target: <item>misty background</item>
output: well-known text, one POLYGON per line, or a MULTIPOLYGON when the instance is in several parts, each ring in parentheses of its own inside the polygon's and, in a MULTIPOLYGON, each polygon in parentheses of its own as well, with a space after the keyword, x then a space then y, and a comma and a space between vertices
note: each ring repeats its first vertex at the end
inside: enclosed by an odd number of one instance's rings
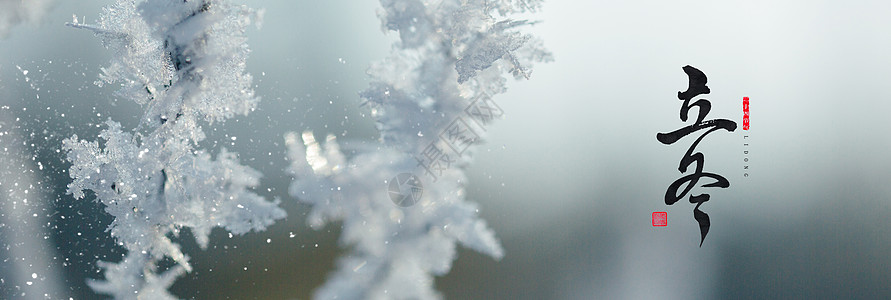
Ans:
MULTIPOLYGON (((891 298, 891 231, 886 220, 891 216, 891 156, 891 120, 886 115, 891 109, 891 2, 740 1, 715 3, 700 1, 628 1, 621 3, 550 1, 529 18, 542 21, 527 30, 542 38, 557 61, 535 66, 531 79, 511 82, 508 92, 494 98, 506 116, 487 128, 488 135, 469 170, 468 198, 480 204, 480 213, 501 239, 506 255, 500 262, 463 248, 449 275, 437 278, 436 287, 449 299, 731 298, 891 298), (707 119, 727 118, 741 126, 734 132, 710 133, 696 149, 705 155, 705 171, 726 176, 731 188, 695 188, 694 192, 711 194, 711 200, 700 208, 711 216, 711 231, 700 249, 699 229, 687 200, 666 207, 662 198, 668 186, 682 176, 677 165, 697 133, 667 147, 654 137, 690 124, 679 120, 677 92, 687 89, 686 64, 702 70, 709 78, 711 109, 707 119), (751 131, 742 131, 742 99, 751 98, 751 131), (668 227, 652 227, 651 213, 668 212, 668 227)), ((222 230, 214 230, 208 251, 201 251, 188 233, 180 239, 196 270, 177 280, 171 292, 185 299, 307 299, 325 279, 340 252, 337 223, 315 232, 304 223, 307 208, 289 196, 283 134, 308 130, 348 140, 374 142, 377 136, 373 121, 356 94, 368 86, 367 65, 386 56, 396 33, 382 33, 375 1, 264 1, 240 1, 266 11, 262 28, 248 32, 252 53, 247 65, 262 99, 256 112, 204 127, 208 137, 201 145, 215 153, 223 146, 238 153, 242 163, 264 172, 259 194, 280 200, 290 216, 264 232, 231 238, 222 230)), ((68 165, 59 151, 62 139, 75 135, 93 141, 107 117, 132 130, 143 110, 131 101, 114 97, 115 86, 98 87, 93 83, 111 55, 91 33, 63 26, 74 16, 91 24, 108 1, 40 1, 48 8, 35 15, 0 13, 0 69, 0 123, 13 125, 14 132, 0 137, 0 147, 6 147, 0 180, 21 173, 36 177, 30 198, 45 207, 33 218, 47 233, 37 253, 48 258, 46 280, 57 281, 67 295, 79 299, 96 297, 83 281, 101 276, 95 260, 118 260, 124 255, 104 231, 111 221, 97 203, 65 195, 68 165)), ((18 266, 9 246, 27 229, 7 212, 0 227, 0 279, 31 274, 18 266)), ((18 291, 9 279, 0 282, 0 298, 15 297, 18 291)), ((3 191, 0 200, 7 204, 20 194, 3 191)), ((0 0, 1 10, 19 0, 0 0)))

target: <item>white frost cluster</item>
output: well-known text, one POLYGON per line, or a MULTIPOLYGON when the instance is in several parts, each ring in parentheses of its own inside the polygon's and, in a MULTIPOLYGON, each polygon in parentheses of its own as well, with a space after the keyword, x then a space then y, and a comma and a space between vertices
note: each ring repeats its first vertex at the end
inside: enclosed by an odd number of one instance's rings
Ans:
POLYGON ((389 57, 371 66, 372 85, 360 95, 370 107, 381 131, 382 145, 349 151, 350 157, 346 157, 333 136, 328 136, 324 143, 317 142, 312 133, 290 134, 286 138, 292 165, 290 171, 295 178, 290 189, 291 195, 313 206, 308 221, 312 227, 319 228, 328 222, 340 220, 343 224, 341 243, 350 248, 350 252, 338 262, 338 268, 316 295, 319 299, 427 299, 441 297, 433 288, 434 276, 448 273, 455 258, 457 243, 487 254, 497 259, 503 257, 503 249, 484 221, 478 218, 477 206, 465 200, 466 177, 462 169, 469 161, 478 139, 464 141, 473 144, 459 155, 452 155, 449 169, 435 171, 435 181, 417 159, 434 145, 451 122, 466 115, 465 109, 475 100, 486 100, 505 91, 505 72, 520 78, 529 76, 530 63, 552 59, 538 40, 517 30, 530 22, 509 20, 509 15, 537 10, 540 1, 441 0, 437 1, 403 0, 381 0, 383 8, 380 15, 385 30, 398 31, 400 38, 389 57), (395 205, 388 197, 387 184, 398 173, 413 173, 423 181, 423 196, 416 205, 405 208, 395 205))
POLYGON ((173 298, 166 290, 180 274, 191 270, 188 258, 170 238, 179 234, 182 228, 189 227, 201 247, 207 247, 209 235, 213 227, 222 227, 235 234, 243 234, 252 230, 261 231, 286 215, 283 210, 250 190, 259 184, 260 172, 239 164, 235 154, 224 149, 214 157, 195 146, 205 137, 198 122, 222 121, 236 114, 247 114, 258 102, 250 86, 252 79, 244 70, 248 51, 244 31, 256 16, 252 10, 220 0, 171 1, 167 0, 120 0, 105 9, 97 25, 84 25, 74 21, 70 26, 92 30, 116 53, 109 67, 103 68, 102 80, 107 83, 121 83, 120 95, 146 106, 146 111, 134 133, 123 131, 119 123, 109 120, 99 136, 102 141, 86 141, 74 136, 64 141, 63 146, 71 163, 69 193, 80 199, 90 190, 114 218, 108 231, 128 252, 120 263, 101 262, 106 279, 88 282, 95 291, 112 295, 117 299, 160 299, 173 298), (175 264, 166 270, 160 270, 159 262, 170 258, 175 264))

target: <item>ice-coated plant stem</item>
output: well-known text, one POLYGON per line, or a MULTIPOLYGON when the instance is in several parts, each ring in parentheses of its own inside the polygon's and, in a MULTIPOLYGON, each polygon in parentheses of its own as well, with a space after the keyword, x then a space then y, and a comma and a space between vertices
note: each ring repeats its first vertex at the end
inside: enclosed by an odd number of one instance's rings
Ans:
POLYGON ((121 262, 99 262, 105 273, 105 280, 92 280, 88 283, 95 291, 111 295, 118 299, 164 299, 173 298, 166 290, 180 274, 191 271, 189 259, 170 238, 189 227, 201 248, 207 248, 212 227, 221 227, 235 234, 243 234, 252 230, 261 231, 286 214, 275 202, 266 201, 250 189, 259 185, 260 172, 239 164, 236 154, 224 149, 214 157, 196 146, 205 137, 200 123, 222 121, 237 114, 246 114, 254 108, 258 100, 251 88, 252 77, 244 71, 248 51, 245 34, 246 27, 257 18, 257 13, 245 7, 232 5, 226 0, 120 0, 105 8, 96 26, 75 22, 68 25, 94 31, 115 54, 110 66, 103 68, 100 83, 120 83, 119 96, 142 104, 146 109, 133 133, 124 131, 119 123, 109 120, 100 135, 101 141, 86 141, 74 136, 64 141, 63 147, 71 164, 68 192, 81 200, 89 190, 115 219, 108 229, 118 244, 128 251, 121 262), (173 260, 172 268, 162 269, 162 260, 173 260))
POLYGON ((454 259, 457 243, 499 259, 504 253, 494 234, 478 216, 477 206, 466 200, 466 177, 463 170, 483 136, 484 128, 493 118, 493 114, 467 108, 480 108, 479 103, 491 103, 493 95, 505 92, 505 72, 519 78, 528 77, 531 62, 550 60, 550 55, 535 38, 519 32, 519 28, 531 23, 508 19, 511 14, 536 11, 540 1, 443 0, 439 1, 400 0, 381 0, 383 8, 380 14, 384 29, 398 32, 400 38, 387 58, 371 66, 369 73, 372 78, 371 86, 360 94, 376 119, 381 135, 381 144, 351 151, 348 158, 341 152, 334 136, 329 135, 323 143, 317 142, 312 132, 287 135, 286 140, 292 165, 290 170, 295 179, 290 189, 290 195, 313 206, 308 221, 312 227, 319 228, 328 222, 340 220, 344 223, 340 242, 351 250, 337 264, 337 269, 315 296, 320 299, 427 299, 441 296, 433 288, 434 275, 448 274, 454 259), (417 204, 406 207, 396 206, 388 195, 388 182, 401 173, 413 174, 422 181, 423 191, 417 204), (459 119, 464 129, 476 130, 472 136, 453 130, 459 119))

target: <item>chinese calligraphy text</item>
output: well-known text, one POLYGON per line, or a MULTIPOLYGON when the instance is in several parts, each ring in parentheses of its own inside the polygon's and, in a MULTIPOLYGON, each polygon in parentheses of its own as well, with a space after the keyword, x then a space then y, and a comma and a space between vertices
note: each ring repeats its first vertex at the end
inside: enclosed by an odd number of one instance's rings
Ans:
POLYGON ((734 121, 723 119, 717 119, 705 120, 711 108, 711 103, 706 99, 700 99, 690 104, 693 98, 703 94, 709 94, 710 90, 707 85, 707 76, 701 71, 689 65, 682 68, 688 77, 689 81, 687 90, 683 92, 678 92, 678 99, 683 101, 680 111, 680 118, 682 122, 687 122, 690 109, 694 107, 698 108, 696 121, 689 125, 668 133, 657 133, 656 137, 658 141, 666 145, 671 145, 686 136, 701 130, 705 130, 692 144, 681 160, 678 169, 683 175, 691 164, 696 163, 696 168, 692 173, 681 177, 669 186, 664 197, 666 205, 672 205, 690 193, 689 202, 696 205, 693 210, 694 218, 699 224, 701 236, 700 248, 710 228, 709 215, 699 209, 703 203, 709 201, 710 195, 705 193, 697 195, 691 193, 701 178, 711 178, 713 182, 702 185, 702 187, 713 187, 726 188, 731 185, 725 177, 714 173, 704 172, 705 156, 700 152, 695 152, 695 148, 703 139, 708 134, 721 129, 731 132, 735 130, 737 125, 734 121))

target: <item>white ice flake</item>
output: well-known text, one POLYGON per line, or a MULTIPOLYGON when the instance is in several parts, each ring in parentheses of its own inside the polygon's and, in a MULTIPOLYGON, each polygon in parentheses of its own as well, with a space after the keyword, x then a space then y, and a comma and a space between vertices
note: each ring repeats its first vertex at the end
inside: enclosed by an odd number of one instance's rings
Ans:
POLYGON ((65 140, 62 145, 71 164, 68 192, 78 199, 86 197, 84 191, 90 190, 114 218, 109 228, 112 235, 128 252, 120 263, 100 262, 106 279, 89 282, 95 291, 111 295, 118 299, 173 299, 167 289, 179 275, 192 270, 189 259, 171 239, 185 227, 191 228, 200 246, 206 248, 211 228, 222 227, 232 233, 241 234, 254 230, 261 231, 286 214, 275 202, 270 202, 249 190, 259 184, 260 172, 239 164, 236 154, 223 149, 215 158, 195 146, 205 137, 198 122, 222 121, 237 114, 247 114, 258 102, 251 88, 251 78, 244 70, 248 52, 244 32, 254 16, 253 11, 224 0, 197 0, 183 1, 149 0, 143 1, 120 0, 105 8, 96 25, 69 23, 72 27, 93 30, 115 54, 111 64, 102 70, 101 80, 107 83, 122 83, 119 95, 145 106, 146 110, 134 133, 124 131, 119 123, 109 120, 99 137, 103 142, 79 140, 77 135, 65 140), (177 264, 165 270, 160 270, 157 263, 166 257, 177 264))
POLYGON ((519 78, 528 77, 532 61, 550 61, 550 55, 536 38, 518 31, 531 22, 508 19, 511 14, 537 10, 540 1, 445 0, 441 1, 397 0, 381 0, 383 9, 380 15, 384 29, 398 32, 400 37, 389 57, 371 66, 369 70, 372 80, 371 86, 360 94, 376 119, 381 133, 382 145, 359 149, 346 159, 333 135, 320 144, 310 132, 286 135, 294 181, 290 188, 290 195, 313 206, 307 222, 316 229, 331 221, 343 221, 341 243, 351 250, 337 262, 338 268, 315 296, 320 299, 428 299, 441 297, 433 288, 434 276, 448 273, 455 258, 457 243, 497 258, 503 257, 503 249, 494 234, 478 216, 478 206, 465 200, 466 177, 462 169, 468 164, 478 139, 465 139, 470 145, 451 157, 451 167, 437 172, 435 180, 426 175, 416 159, 443 137, 449 124, 459 119, 465 124, 472 124, 465 110, 473 100, 488 99, 505 91, 505 72, 519 78), (423 193, 418 203, 408 207, 395 206, 388 196, 387 183, 400 173, 412 173, 423 179, 423 193))

